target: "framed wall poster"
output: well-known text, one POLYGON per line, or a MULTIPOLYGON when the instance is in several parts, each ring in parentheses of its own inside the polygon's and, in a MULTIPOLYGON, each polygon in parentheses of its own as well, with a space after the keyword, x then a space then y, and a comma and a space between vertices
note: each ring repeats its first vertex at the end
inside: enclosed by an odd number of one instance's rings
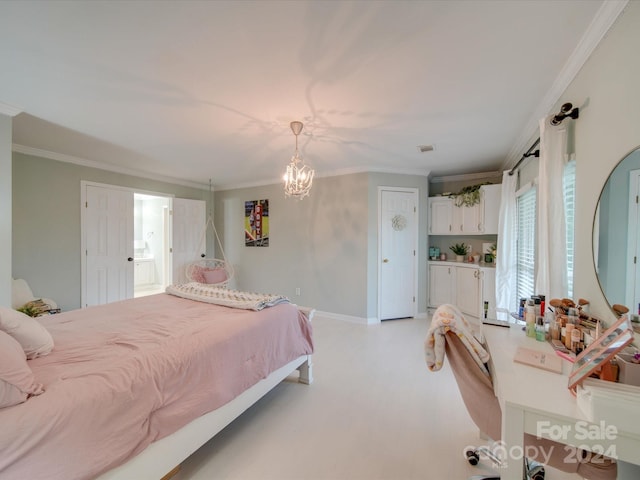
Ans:
POLYGON ((245 246, 265 247, 269 247, 269 214, 268 199, 261 200, 245 201, 245 246))

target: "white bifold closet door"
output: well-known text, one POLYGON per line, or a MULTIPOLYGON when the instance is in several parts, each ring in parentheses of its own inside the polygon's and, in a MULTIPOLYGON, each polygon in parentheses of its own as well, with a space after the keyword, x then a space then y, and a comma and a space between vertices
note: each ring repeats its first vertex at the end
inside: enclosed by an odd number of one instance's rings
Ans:
POLYGON ((133 297, 134 285, 133 241, 134 235, 134 193, 131 191, 87 185, 86 189, 85 218, 84 226, 86 263, 85 288, 85 299, 84 306, 98 305, 133 297))
MULTIPOLYGON (((115 186, 86 184, 82 233, 85 259, 83 273, 82 307, 87 307, 132 298, 134 293, 134 190, 115 186)), ((172 283, 181 283, 187 281, 184 273, 187 264, 201 258, 201 254, 205 254, 206 238, 204 234, 206 205, 205 201, 172 198, 171 221, 169 225, 171 244, 172 283)))
POLYGON ((188 264, 202 258, 206 253, 206 202, 199 200, 179 199, 173 199, 172 246, 173 284, 186 283, 185 269, 188 264))

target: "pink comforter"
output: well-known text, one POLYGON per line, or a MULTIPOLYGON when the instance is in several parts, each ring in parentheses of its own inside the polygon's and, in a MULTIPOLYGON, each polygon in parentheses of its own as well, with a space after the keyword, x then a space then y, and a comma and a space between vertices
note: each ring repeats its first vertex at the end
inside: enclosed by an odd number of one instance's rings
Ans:
POLYGON ((294 305, 282 304, 257 312, 207 304, 162 294, 64 313, 44 318, 43 323, 54 337, 55 347, 50 355, 29 361, 37 381, 45 385, 45 393, 17 406, 0 409, 0 479, 78 479, 91 478, 128 460, 154 441, 168 435, 204 413, 216 409, 290 361, 313 350, 310 324, 294 305))

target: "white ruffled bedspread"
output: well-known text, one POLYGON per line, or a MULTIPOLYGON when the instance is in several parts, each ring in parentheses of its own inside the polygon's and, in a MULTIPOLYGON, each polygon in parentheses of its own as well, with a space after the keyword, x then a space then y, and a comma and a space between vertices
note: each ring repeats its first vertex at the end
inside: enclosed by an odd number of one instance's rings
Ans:
POLYGON ((485 364, 489 360, 490 356, 488 352, 473 334, 471 326, 456 306, 445 304, 437 308, 433 315, 430 326, 425 341, 425 358, 428 368, 432 371, 440 370, 443 364, 445 353, 445 336, 447 332, 452 331, 459 337, 478 365, 485 374, 489 374, 485 364))
POLYGON ((234 308, 259 311, 265 308, 284 303, 290 303, 289 299, 282 295, 254 293, 228 289, 212 285, 195 282, 176 285, 171 285, 166 288, 166 293, 187 299, 234 308))

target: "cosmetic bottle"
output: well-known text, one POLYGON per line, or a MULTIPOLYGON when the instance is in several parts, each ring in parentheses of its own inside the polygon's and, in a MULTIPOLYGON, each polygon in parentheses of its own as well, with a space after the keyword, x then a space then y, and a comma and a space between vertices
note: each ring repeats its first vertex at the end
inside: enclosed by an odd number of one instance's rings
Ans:
POLYGON ((545 341, 545 336, 544 317, 542 316, 538 316, 536 321, 535 332, 536 340, 541 341, 545 341))
POLYGON ((526 333, 528 337, 535 338, 536 334, 535 333, 535 325, 536 321, 535 308, 533 301, 529 300, 525 309, 525 313, 526 333))

